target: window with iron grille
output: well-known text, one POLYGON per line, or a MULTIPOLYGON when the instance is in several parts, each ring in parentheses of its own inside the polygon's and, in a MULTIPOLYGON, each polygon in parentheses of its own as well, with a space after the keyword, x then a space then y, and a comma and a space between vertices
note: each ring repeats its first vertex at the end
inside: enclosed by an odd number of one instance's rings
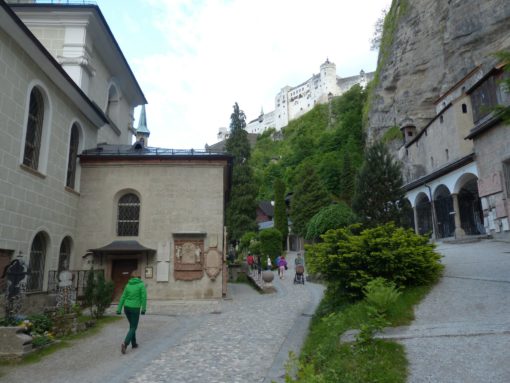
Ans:
POLYGON ((44 270, 46 251, 46 242, 43 234, 39 233, 34 239, 32 244, 30 253, 29 270, 27 285, 27 291, 42 291, 43 286, 44 274, 44 270))
POLYGON ((130 193, 123 196, 119 199, 118 205, 117 228, 117 236, 138 236, 139 224, 140 202, 139 198, 134 194, 130 193))
POLYGON ((73 189, 75 188, 75 181, 77 161, 78 150, 79 142, 79 129, 76 123, 72 125, 71 133, 69 151, 68 165, 67 172, 66 186, 73 189))
POLYGON ((70 237, 65 237, 62 242, 60 247, 59 256, 58 271, 59 273, 64 270, 69 270, 70 259, 71 251, 71 241, 70 237))
POLYGON ((510 159, 507 160, 503 162, 503 167, 504 181, 506 189, 506 193, 507 197, 510 197, 510 159))
POLYGON ((28 117, 23 160, 23 164, 31 168, 36 169, 38 168, 43 123, 44 113, 44 104, 41 92, 36 88, 31 90, 28 117))

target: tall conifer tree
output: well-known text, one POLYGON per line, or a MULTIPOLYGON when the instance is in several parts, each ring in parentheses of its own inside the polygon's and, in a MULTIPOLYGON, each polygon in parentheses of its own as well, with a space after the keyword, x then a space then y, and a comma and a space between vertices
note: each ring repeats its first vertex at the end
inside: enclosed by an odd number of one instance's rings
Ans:
POLYGON ((255 221, 256 215, 256 203, 257 187, 254 181, 253 172, 249 164, 250 152, 250 147, 248 139, 248 135, 245 129, 246 125, 244 112, 240 110, 236 102, 234 106, 234 111, 231 115, 230 131, 230 135, 226 143, 226 151, 234 157, 232 173, 232 183, 231 196, 227 208, 226 220, 229 240, 231 242, 235 242, 239 241, 243 234, 249 231, 257 231, 257 226, 255 221))
POLYGON ((310 165, 302 167, 299 178, 301 181, 296 187, 292 196, 291 207, 292 231, 302 237, 306 236, 307 226, 310 219, 322 208, 329 205, 331 201, 329 194, 319 177, 310 165))
POLYGON ((400 164, 393 158, 384 144, 379 141, 367 149, 363 164, 358 173, 356 179, 352 208, 359 218, 368 226, 375 226, 384 224, 391 221, 397 224, 400 222, 400 211, 403 204, 404 194, 402 189, 403 181, 400 164))

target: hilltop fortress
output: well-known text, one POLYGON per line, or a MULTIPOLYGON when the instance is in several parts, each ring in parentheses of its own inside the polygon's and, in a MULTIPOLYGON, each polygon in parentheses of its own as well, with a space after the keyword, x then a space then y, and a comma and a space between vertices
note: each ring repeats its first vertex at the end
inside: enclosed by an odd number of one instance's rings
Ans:
POLYGON ((268 113, 261 112, 260 116, 251 121, 247 125, 247 132, 252 133, 259 134, 271 127, 275 128, 279 130, 287 125, 291 121, 301 116, 309 111, 318 103, 326 103, 332 97, 340 95, 344 93, 354 85, 359 83, 363 88, 373 78, 374 72, 366 73, 361 70, 359 75, 344 78, 340 78, 336 73, 336 65, 328 59, 320 66, 320 73, 312 75, 312 77, 300 84, 294 87, 286 86, 280 90, 275 97, 275 109, 268 113))

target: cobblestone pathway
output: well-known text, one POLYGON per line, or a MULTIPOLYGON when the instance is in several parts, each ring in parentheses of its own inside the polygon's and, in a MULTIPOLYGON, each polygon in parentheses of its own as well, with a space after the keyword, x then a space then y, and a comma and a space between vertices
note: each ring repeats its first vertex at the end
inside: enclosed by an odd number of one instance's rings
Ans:
POLYGON ((121 355, 119 347, 126 330, 126 324, 124 320, 109 326, 96 335, 82 340, 71 347, 52 354, 36 364, 7 369, 0 377, 0 381, 13 383, 30 381, 45 382, 122 382, 219 383, 283 381, 283 367, 289 350, 298 351, 306 329, 309 317, 322 295, 322 286, 311 284, 293 285, 293 261, 295 254, 289 254, 289 268, 285 280, 275 279, 276 294, 262 295, 247 285, 241 284, 228 285, 233 299, 214 302, 200 302, 181 304, 172 303, 150 307, 148 312, 153 314, 142 317, 138 337, 141 347, 136 350, 129 349, 127 355, 121 355))

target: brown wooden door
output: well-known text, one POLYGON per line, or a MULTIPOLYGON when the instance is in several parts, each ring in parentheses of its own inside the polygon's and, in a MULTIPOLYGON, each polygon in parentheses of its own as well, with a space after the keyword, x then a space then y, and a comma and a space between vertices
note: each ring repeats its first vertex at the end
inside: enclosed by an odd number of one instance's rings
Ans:
POLYGON ((138 261, 135 259, 126 259, 122 260, 112 260, 112 279, 114 283, 115 287, 114 292, 114 301, 118 301, 122 294, 124 288, 130 277, 130 273, 134 270, 138 269, 138 261))

